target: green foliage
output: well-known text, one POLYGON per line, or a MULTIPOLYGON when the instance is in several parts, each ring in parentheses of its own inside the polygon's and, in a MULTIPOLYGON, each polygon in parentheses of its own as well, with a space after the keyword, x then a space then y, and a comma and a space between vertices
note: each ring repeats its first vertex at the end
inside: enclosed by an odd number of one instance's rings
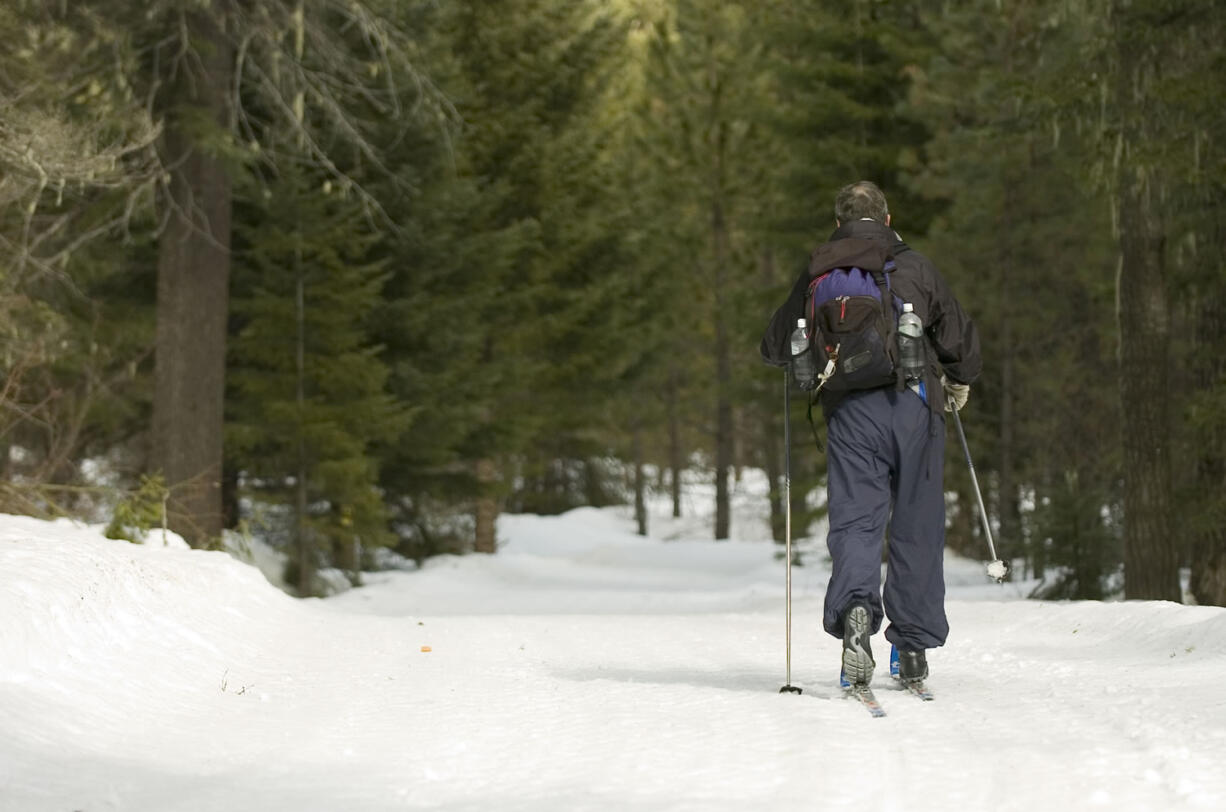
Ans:
POLYGON ((939 48, 936 37, 917 10, 924 4, 869 1, 833 2, 826 0, 802 0, 798 2, 770 3, 762 13, 765 39, 770 43, 770 73, 776 96, 762 114, 786 144, 777 171, 779 176, 772 221, 773 231, 789 251, 810 251, 815 236, 821 238, 834 229, 833 202, 836 191, 849 182, 870 179, 885 189, 893 211, 907 235, 923 234, 942 203, 902 182, 923 167, 930 122, 923 120, 924 107, 906 104, 913 80, 939 48))
POLYGON ((251 497, 294 505, 292 538, 328 564, 344 558, 353 542, 379 547, 393 542, 378 484, 377 447, 394 442, 406 425, 406 410, 386 392, 388 369, 363 317, 377 307, 386 275, 382 263, 370 259, 378 235, 371 232, 355 202, 327 189, 323 182, 293 171, 270 185, 244 212, 234 285, 234 333, 230 348, 227 450, 251 497))
MULTIPOLYGON (((515 510, 555 511, 621 497, 618 463, 762 465, 779 480, 783 432, 779 372, 760 365, 756 348, 765 322, 832 223, 832 196, 844 183, 866 177, 884 186, 901 236, 932 257, 980 328, 986 364, 964 417, 1003 553, 1047 576, 1054 596, 1106 596, 1118 561, 1125 470, 1120 416, 1116 285, 1120 179, 1160 194, 1163 276, 1172 325, 1170 443, 1180 464, 1170 475, 1186 562, 1226 560, 1224 369, 1226 243, 1217 213, 1226 195, 1222 3, 1155 0, 932 3, 856 0, 450 3, 306 0, 300 53, 292 4, 238 4, 232 8, 244 51, 232 118, 221 127, 175 107, 195 144, 237 178, 226 453, 235 502, 269 515, 269 534, 300 551, 294 567, 358 566, 351 544, 395 544, 416 558, 465 548, 474 498, 492 493, 515 510), (1134 75, 1119 55, 1132 52, 1161 68, 1134 75), (1132 75, 1145 104, 1113 104, 1132 75), (498 482, 476 482, 480 460, 497 461, 498 482)), ((177 23, 199 3, 161 0, 140 7, 98 2, 10 4, 0 10, 0 32, 12 46, 0 60, 0 328, 5 366, 3 444, 23 449, 6 473, 42 482, 73 483, 82 459, 96 455, 139 469, 148 443, 159 219, 153 215, 150 115, 174 102, 156 95, 179 56, 201 47, 177 23)), ((791 404, 796 535, 815 517, 801 507, 824 474, 798 398, 791 404)), ((982 549, 964 470, 950 455, 951 546, 976 555, 982 549)), ((143 526, 135 497, 117 528, 143 526)))
POLYGON ((78 468, 82 458, 120 448, 147 426, 142 361, 150 356, 152 287, 136 267, 148 245, 128 229, 141 230, 153 176, 153 122, 115 72, 135 57, 113 21, 25 1, 0 8, 0 34, 10 46, 0 57, 0 259, 0 357, 5 383, 1 395, 0 444, 5 472, 30 484, 81 484, 78 468), (14 445, 22 450, 18 461, 10 462, 8 450, 14 445))
POLYGON ((1122 558, 1121 517, 1119 509, 1107 506, 1118 505, 1119 495, 1106 489, 1096 475, 1087 488, 1074 471, 1067 471, 1059 487, 1045 487, 1041 491, 1049 494, 1038 506, 1031 518, 1034 541, 1031 547, 1032 558, 1039 558, 1050 571, 1033 596, 1048 599, 1101 600, 1119 596, 1119 574, 1122 558))
POLYGON ((754 10, 750 4, 681 2, 652 21, 642 44, 644 56, 643 100, 637 114, 632 145, 637 198, 635 225, 641 289, 657 309, 646 313, 654 324, 653 347, 637 370, 636 400, 626 406, 650 428, 667 429, 667 443, 647 443, 668 450, 667 455, 645 460, 674 470, 696 444, 712 465, 717 484, 716 536, 727 534, 725 486, 734 463, 737 423, 748 376, 757 371, 756 336, 764 322, 746 305, 758 280, 765 246, 761 241, 762 197, 770 198, 769 169, 781 157, 769 132, 760 126, 760 115, 771 102, 762 44, 754 39, 754 10), (654 414, 642 412, 642 393, 662 394, 654 414))
MULTIPOLYGON (((1096 147, 1092 137, 1051 117, 1049 89, 1063 82, 1064 58, 1078 46, 1078 35, 1054 25, 1044 8, 1021 5, 1002 11, 986 1, 926 20, 945 46, 913 80, 910 104, 933 134, 925 149, 928 168, 911 176, 914 190, 946 207, 933 223, 926 249, 977 323, 985 356, 984 376, 975 384, 964 420, 976 463, 1000 522, 999 552, 1007 558, 1025 558, 1040 575, 1047 565, 1070 566, 1074 572, 1070 596, 1089 597, 1103 594, 1096 572, 1109 573, 1119 561, 1119 547, 1087 531, 1101 511, 1118 507, 1120 471, 1114 343, 1114 253, 1108 210, 1085 175, 1086 155, 1096 147)), ((972 506, 960 495, 950 545, 973 554, 983 546, 975 522, 958 518, 972 506)), ((965 466, 949 464, 947 478, 962 495, 970 494, 965 466)))
POLYGON ((133 543, 144 543, 150 530, 155 527, 164 527, 165 513, 165 505, 168 493, 164 480, 160 474, 141 476, 138 486, 115 505, 111 519, 103 533, 107 538, 128 540, 133 543))
POLYGON ((619 228, 620 203, 609 195, 611 172, 603 140, 612 132, 602 107, 611 66, 625 38, 619 24, 596 2, 561 4, 525 0, 496 8, 474 3, 451 4, 431 21, 443 46, 434 78, 453 101, 463 124, 449 141, 418 132, 417 161, 398 170, 414 178, 412 198, 404 201, 407 227, 391 247, 386 305, 380 314, 379 336, 395 359, 391 385, 398 398, 414 405, 414 420, 402 442, 386 451, 383 482, 407 527, 430 525, 417 511, 441 499, 459 505, 481 492, 473 473, 478 459, 498 460, 503 478, 496 491, 505 496, 514 486, 513 470, 535 476, 546 456, 582 457, 595 451, 589 427, 600 420, 601 400, 624 367, 619 343, 626 334, 619 228))

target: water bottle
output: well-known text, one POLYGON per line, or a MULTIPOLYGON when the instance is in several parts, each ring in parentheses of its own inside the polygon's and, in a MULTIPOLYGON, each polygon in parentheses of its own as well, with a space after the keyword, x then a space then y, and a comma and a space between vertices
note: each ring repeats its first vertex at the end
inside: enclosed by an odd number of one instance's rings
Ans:
POLYGON ((898 341, 900 365, 907 381, 922 381, 926 364, 922 321, 915 312, 912 303, 904 303, 903 311, 898 320, 898 341))
POLYGON ((801 390, 810 390, 816 385, 816 367, 806 329, 806 319, 800 318, 797 322, 797 326, 791 335, 790 342, 791 362, 794 379, 801 390))

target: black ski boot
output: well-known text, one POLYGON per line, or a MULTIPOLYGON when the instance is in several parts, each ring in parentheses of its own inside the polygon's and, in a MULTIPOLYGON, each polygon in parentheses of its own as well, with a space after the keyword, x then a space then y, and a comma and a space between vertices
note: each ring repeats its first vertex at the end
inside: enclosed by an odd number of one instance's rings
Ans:
POLYGON ((925 651, 920 650, 899 649, 899 680, 904 684, 920 682, 928 677, 928 670, 925 651))
POLYGON ((853 603, 844 614, 844 628, 842 662, 842 679, 854 686, 866 686, 870 683, 875 665, 870 649, 871 625, 871 612, 865 603, 853 603))

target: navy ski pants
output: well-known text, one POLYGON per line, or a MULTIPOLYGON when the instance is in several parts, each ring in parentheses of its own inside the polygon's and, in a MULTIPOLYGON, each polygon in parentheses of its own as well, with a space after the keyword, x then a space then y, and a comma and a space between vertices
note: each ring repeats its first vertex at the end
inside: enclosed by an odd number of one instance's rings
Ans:
POLYGON ((900 648, 925 649, 943 645, 949 632, 944 607, 943 559, 945 522, 943 483, 944 417, 933 414, 919 396, 909 390, 880 389, 850 394, 835 409, 828 421, 828 483, 829 529, 827 542, 834 568, 826 591, 823 624, 829 634, 842 638, 842 616, 852 602, 864 601, 870 608, 874 634, 886 615, 890 621, 885 637, 900 648), (887 523, 889 535, 888 556, 883 607, 880 564, 887 523))

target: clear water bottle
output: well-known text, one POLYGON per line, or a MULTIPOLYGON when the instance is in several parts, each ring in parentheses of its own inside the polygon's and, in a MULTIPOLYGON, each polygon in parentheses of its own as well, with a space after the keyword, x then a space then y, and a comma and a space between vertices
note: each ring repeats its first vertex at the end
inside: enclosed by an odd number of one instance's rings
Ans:
POLYGON ((806 319, 800 318, 797 322, 797 326, 791 335, 790 341, 791 363, 794 379, 801 390, 811 390, 816 384, 817 370, 806 329, 806 319))
POLYGON ((898 320, 899 361, 907 382, 922 381, 926 363, 922 321, 915 312, 912 303, 904 303, 903 311, 898 320))

